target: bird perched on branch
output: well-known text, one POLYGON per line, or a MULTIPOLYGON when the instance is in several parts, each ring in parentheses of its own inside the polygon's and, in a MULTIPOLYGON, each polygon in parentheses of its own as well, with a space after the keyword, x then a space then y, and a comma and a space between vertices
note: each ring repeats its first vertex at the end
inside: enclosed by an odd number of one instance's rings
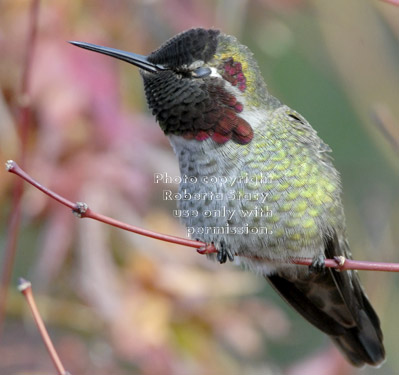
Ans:
POLYGON ((330 149, 318 136, 306 119, 271 95, 268 90, 252 53, 234 37, 216 31, 197 28, 179 34, 164 43, 160 48, 146 56, 81 42, 70 42, 77 46, 123 60, 140 68, 148 104, 162 129, 169 139, 178 159, 181 173, 182 179, 178 204, 189 233, 195 238, 207 243, 213 243, 219 252, 214 257, 221 263, 236 259, 249 268, 263 275, 283 298, 307 320, 330 337, 353 365, 380 365, 385 356, 379 319, 365 294, 355 271, 338 271, 324 268, 324 259, 338 256, 351 257, 346 236, 339 175, 331 162, 330 149), (312 267, 306 267, 290 263, 290 258, 313 257, 312 267))

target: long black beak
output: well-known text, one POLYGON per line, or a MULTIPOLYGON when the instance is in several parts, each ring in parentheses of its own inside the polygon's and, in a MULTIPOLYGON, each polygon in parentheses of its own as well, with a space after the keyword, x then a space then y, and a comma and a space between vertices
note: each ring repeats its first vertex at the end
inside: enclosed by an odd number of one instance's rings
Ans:
POLYGON ((81 48, 107 55, 127 62, 132 64, 144 70, 151 72, 157 72, 163 70, 167 70, 167 68, 161 65, 149 62, 147 56, 132 53, 112 48, 100 46, 93 44, 82 42, 74 41, 68 42, 81 48))

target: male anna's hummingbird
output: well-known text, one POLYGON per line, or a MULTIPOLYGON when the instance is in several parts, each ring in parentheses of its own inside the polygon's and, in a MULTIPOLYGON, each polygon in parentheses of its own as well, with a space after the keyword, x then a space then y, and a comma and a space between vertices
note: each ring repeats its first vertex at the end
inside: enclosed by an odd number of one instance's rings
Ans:
POLYGON ((126 61, 140 68, 148 104, 164 132, 168 136, 179 161, 181 177, 179 207, 189 232, 195 238, 207 243, 213 243, 218 250, 217 258, 220 263, 235 259, 264 276, 281 296, 313 325, 330 336, 351 363, 356 366, 381 364, 385 356, 379 319, 364 293, 356 272, 324 269, 324 259, 338 256, 351 257, 346 237, 339 174, 331 163, 330 150, 303 116, 282 103, 268 92, 255 59, 247 47, 241 44, 233 37, 216 31, 198 28, 189 30, 175 36, 149 55, 144 56, 86 43, 76 42, 72 44, 126 61), (314 258, 313 267, 306 267, 290 263, 290 259, 299 257, 314 258))

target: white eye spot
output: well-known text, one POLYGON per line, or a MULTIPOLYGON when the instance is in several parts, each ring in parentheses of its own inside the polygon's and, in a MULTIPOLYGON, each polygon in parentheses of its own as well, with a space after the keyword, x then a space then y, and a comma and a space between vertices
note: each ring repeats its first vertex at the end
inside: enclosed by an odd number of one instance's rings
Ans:
POLYGON ((222 78, 222 77, 218 72, 216 68, 212 67, 210 67, 211 72, 210 76, 213 77, 222 78))

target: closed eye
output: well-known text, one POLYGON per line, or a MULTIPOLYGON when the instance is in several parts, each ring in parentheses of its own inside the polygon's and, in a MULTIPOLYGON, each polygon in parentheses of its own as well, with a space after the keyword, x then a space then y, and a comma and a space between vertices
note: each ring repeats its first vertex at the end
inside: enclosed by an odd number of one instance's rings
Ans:
POLYGON ((192 74, 193 78, 203 78, 209 76, 211 73, 212 72, 210 68, 202 66, 192 71, 192 74))

